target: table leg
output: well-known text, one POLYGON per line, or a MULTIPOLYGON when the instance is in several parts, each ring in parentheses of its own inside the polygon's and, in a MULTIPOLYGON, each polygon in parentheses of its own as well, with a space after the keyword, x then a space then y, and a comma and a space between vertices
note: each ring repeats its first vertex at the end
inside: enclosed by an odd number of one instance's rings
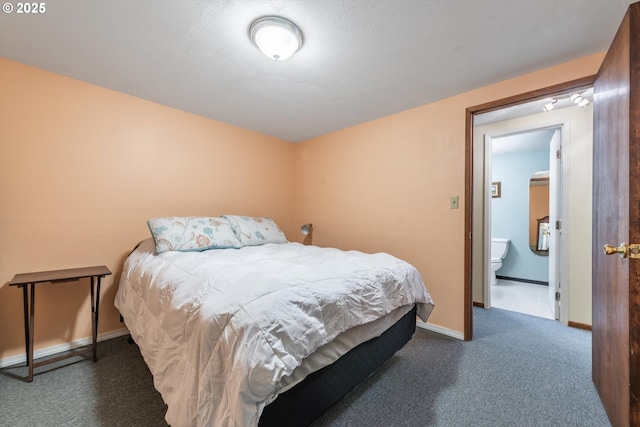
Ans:
POLYGON ((32 382, 33 378, 33 364, 34 342, 34 330, 35 294, 35 283, 30 283, 30 302, 29 325, 29 341, 28 362, 27 360, 29 370, 27 382, 32 382))
POLYGON ((23 304, 24 322, 25 344, 25 355, 27 366, 29 365, 29 358, 28 360, 29 348, 30 337, 29 330, 29 315, 28 292, 28 285, 21 285, 23 292, 23 304))
POLYGON ((99 275, 96 279, 97 279, 97 289, 94 290, 94 277, 91 277, 91 291, 92 313, 92 333, 93 355, 93 362, 97 361, 97 333, 98 329, 99 309, 100 290, 101 278, 99 275))

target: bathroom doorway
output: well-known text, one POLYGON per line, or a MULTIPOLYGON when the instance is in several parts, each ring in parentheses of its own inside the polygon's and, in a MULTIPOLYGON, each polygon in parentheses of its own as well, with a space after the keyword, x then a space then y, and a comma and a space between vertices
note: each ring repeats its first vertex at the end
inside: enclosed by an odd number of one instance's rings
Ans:
POLYGON ((492 183, 490 194, 485 194, 485 209, 486 235, 490 237, 488 269, 489 277, 485 282, 491 284, 485 287, 485 307, 494 307, 554 320, 559 319, 559 301, 556 301, 561 267, 559 257, 562 240, 559 228, 550 225, 561 223, 562 189, 561 141, 562 127, 554 126, 530 129, 527 124, 524 129, 513 132, 509 129, 493 128, 493 133, 484 133, 485 145, 485 180, 492 183))
MULTIPOLYGON (((549 232, 547 245, 556 248, 557 257, 547 257, 550 265, 543 268, 550 273, 549 284, 555 279, 558 284, 560 301, 555 302, 556 294, 553 288, 536 283, 531 284, 538 292, 537 301, 546 297, 548 309, 558 311, 551 316, 567 325, 589 328, 591 323, 591 256, 584 248, 591 248, 591 226, 592 148, 592 109, 590 103, 582 106, 570 105, 571 97, 577 91, 586 98, 591 96, 591 87, 574 87, 571 93, 565 92, 553 94, 553 98, 538 98, 534 101, 473 115, 473 147, 472 151, 473 171, 472 203, 473 213, 471 228, 473 234, 471 279, 473 305, 489 308, 497 303, 491 301, 491 207, 492 203, 491 190, 500 186, 502 203, 514 193, 506 183, 492 177, 491 167, 493 158, 484 150, 501 137, 517 135, 523 136, 533 132, 557 132, 562 145, 561 149, 548 149, 549 171, 556 152, 560 154, 562 165, 557 173, 557 199, 564 217, 549 218, 539 215, 536 219, 543 223, 544 230, 549 232), (553 101, 557 108, 553 111, 543 113, 542 106, 553 101), (572 318, 578 321, 569 321, 570 294, 572 318)), ((545 242, 539 247, 526 239, 533 234, 525 230, 520 237, 514 236, 517 245, 511 245, 502 270, 497 272, 498 277, 502 276, 529 279, 514 274, 512 262, 524 256, 534 257, 534 253, 525 251, 545 251, 545 242)), ((534 276, 533 281, 548 282, 534 276)), ((528 208, 529 200, 520 203, 528 208)), ((526 282, 517 281, 523 287, 527 287, 526 282)), ((510 238, 509 234, 494 237, 510 238)))

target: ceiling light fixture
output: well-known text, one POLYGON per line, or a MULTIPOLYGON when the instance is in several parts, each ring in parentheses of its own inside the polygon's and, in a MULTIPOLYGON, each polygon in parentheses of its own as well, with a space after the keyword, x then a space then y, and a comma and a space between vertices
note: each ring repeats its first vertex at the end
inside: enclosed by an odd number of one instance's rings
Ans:
POLYGON ((557 98, 553 98, 550 102, 546 104, 543 108, 544 111, 547 112, 551 111, 554 107, 557 102, 557 98))
POLYGON ((573 94, 570 96, 570 100, 575 104, 582 108, 588 105, 589 105, 590 101, 582 96, 581 94, 573 94))
POLYGON ((584 98, 582 100, 578 102, 578 106, 581 108, 582 108, 586 106, 590 103, 588 99, 584 98))
POLYGON ((273 16, 266 16, 258 19, 251 24, 249 31, 251 41, 268 57, 276 61, 286 60, 302 47, 303 43, 302 31, 292 22, 284 18, 273 16))

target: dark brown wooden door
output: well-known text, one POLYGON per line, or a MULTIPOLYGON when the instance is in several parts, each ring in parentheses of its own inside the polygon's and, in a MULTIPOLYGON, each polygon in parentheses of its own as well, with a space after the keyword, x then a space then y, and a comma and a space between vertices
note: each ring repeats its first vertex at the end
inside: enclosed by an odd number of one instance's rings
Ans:
POLYGON ((640 259, 624 258, 618 255, 604 255, 603 248, 605 244, 618 246, 622 243, 640 243, 640 2, 631 5, 605 58, 594 85, 593 259, 593 335, 593 379, 612 425, 616 427, 640 427, 640 259))

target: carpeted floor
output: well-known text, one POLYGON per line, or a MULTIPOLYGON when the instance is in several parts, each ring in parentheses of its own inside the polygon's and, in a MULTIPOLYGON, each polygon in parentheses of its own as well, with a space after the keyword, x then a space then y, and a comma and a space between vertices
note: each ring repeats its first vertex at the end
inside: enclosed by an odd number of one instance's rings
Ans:
MULTIPOLYGON (((585 331, 564 327, 557 322, 497 309, 486 310, 474 308, 474 341, 464 342, 419 329, 411 341, 363 384, 314 422, 313 427, 334 426, 550 426, 603 427, 610 426, 591 380, 591 334, 585 331)), ((166 426, 164 419, 165 406, 159 394, 153 389, 152 378, 135 345, 130 345, 122 337, 99 343, 99 359, 95 364, 81 359, 75 363, 61 362, 64 366, 49 365, 38 369, 33 383, 28 384, 15 377, 27 374, 24 366, 0 370, 0 426, 166 426)))

